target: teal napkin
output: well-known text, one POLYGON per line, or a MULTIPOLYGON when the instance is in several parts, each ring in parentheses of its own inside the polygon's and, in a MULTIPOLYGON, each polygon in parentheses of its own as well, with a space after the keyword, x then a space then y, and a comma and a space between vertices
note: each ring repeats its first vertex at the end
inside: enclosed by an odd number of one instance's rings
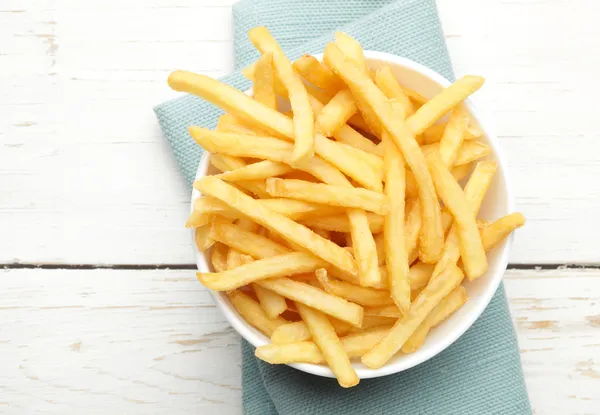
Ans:
MULTIPOLYGON (((351 414, 503 414, 518 415, 531 413, 519 358, 519 350, 502 285, 482 316, 460 339, 438 356, 410 370, 395 375, 362 381, 356 388, 342 389, 335 380, 309 375, 286 366, 273 366, 256 359, 251 345, 242 340, 244 413, 248 415, 351 414)), ((237 71, 255 60, 259 55, 247 39, 247 30, 258 25, 267 26, 291 60, 305 53, 319 53, 331 38, 334 30, 343 30, 358 39, 366 49, 382 51, 410 58, 435 70, 449 79, 453 79, 453 73, 441 30, 434 0, 244 0, 233 7, 235 59, 236 71, 221 80, 244 91, 251 84, 237 71)), ((222 112, 199 98, 185 96, 156 106, 155 113, 187 182, 191 187, 202 151, 187 134, 189 124, 213 128, 222 112)))

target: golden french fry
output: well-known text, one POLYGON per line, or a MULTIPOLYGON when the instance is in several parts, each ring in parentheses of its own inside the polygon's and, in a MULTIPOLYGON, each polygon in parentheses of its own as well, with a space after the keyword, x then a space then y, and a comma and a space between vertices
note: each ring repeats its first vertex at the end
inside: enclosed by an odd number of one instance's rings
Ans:
MULTIPOLYGON (((323 355, 315 343, 311 341, 299 341, 299 342, 284 344, 268 344, 257 348, 255 354, 260 359, 272 364, 307 363, 312 363, 317 364, 325 362, 323 355)), ((378 327, 374 329, 348 335, 340 338, 342 346, 349 358, 360 357, 378 343, 388 332, 392 324, 388 324, 387 327, 378 327)))
MULTIPOLYGON (((225 154, 237 157, 247 157, 271 160, 276 162, 289 163, 293 152, 293 146, 289 143, 275 138, 216 132, 199 127, 190 127, 189 130, 193 138, 208 151, 225 154)), ((341 172, 319 157, 313 157, 310 161, 297 166, 299 169, 311 174, 321 180, 329 183, 344 184, 349 182, 341 172)))
MULTIPOLYGON (((216 272, 224 272, 227 268, 227 264, 228 246, 218 242, 213 245, 211 252, 211 263, 213 267, 216 272)), ((212 238, 212 232, 211 235, 212 238)))
POLYGON ((364 315, 363 319, 362 328, 355 328, 355 327, 350 330, 351 333, 362 332, 366 330, 376 328, 380 328, 383 326, 390 327, 396 322, 397 318, 391 317, 364 315))
POLYGON ((330 293, 343 298, 347 300, 363 306, 372 306, 372 307, 392 304, 393 303, 388 290, 379 290, 371 288, 363 287, 345 282, 332 280, 327 277, 325 270, 317 270, 316 274, 319 281, 325 290, 330 293))
POLYGON ((478 90, 484 83, 484 78, 478 76, 466 75, 456 81, 448 87, 444 89, 437 95, 422 105, 414 114, 407 118, 406 122, 407 126, 414 134, 418 135, 434 124, 444 115, 464 100, 470 95, 478 90))
POLYGON ((347 124, 344 125, 335 132, 333 137, 338 141, 368 153, 377 155, 382 157, 383 151, 377 145, 354 129, 347 124))
POLYGON ((257 302, 245 294, 238 290, 236 290, 228 293, 229 300, 244 320, 267 336, 271 336, 274 330, 281 325, 286 324, 286 320, 279 316, 273 319, 269 318, 257 302))
POLYGON ((479 141, 475 140, 471 140, 463 143, 459 149, 454 162, 454 166, 460 166, 471 162, 478 159, 485 157, 491 153, 491 149, 485 144, 479 141))
POLYGON ((406 251, 409 256, 409 260, 412 252, 417 252, 420 230, 422 225, 420 203, 418 198, 410 201, 406 205, 405 234, 405 243, 406 251))
POLYGON ((455 222, 460 244, 460 251, 465 265, 466 273, 469 279, 474 279, 482 275, 487 269, 487 260, 475 220, 474 210, 466 198, 460 186, 454 179, 444 164, 438 151, 434 151, 427 155, 428 164, 436 187, 436 191, 443 201, 445 205, 455 218, 455 222))
POLYGON ((302 303, 342 321, 349 323, 359 328, 362 322, 363 312, 362 307, 346 300, 328 293, 321 289, 302 282, 283 277, 263 280, 257 282, 262 286, 283 296, 298 303, 302 303))
MULTIPOLYGON (((467 202, 471 215, 475 217, 480 207, 497 167, 496 162, 479 162, 476 166, 474 171, 466 185, 464 191, 464 197, 467 202)), ((458 224, 452 226, 446 240, 444 250, 442 256, 435 267, 432 277, 436 277, 450 264, 456 264, 461 255, 461 242, 459 236, 459 229, 458 224)), ((467 276, 470 280, 471 278, 467 272, 467 276)))
MULTIPOLYGON (((298 321, 279 326, 273 333, 271 336, 271 342, 275 344, 281 344, 294 343, 309 340, 311 337, 310 331, 304 322, 298 321)), ((330 321, 339 337, 346 334, 351 330, 352 326, 346 323, 330 317, 330 321)))
POLYGON ((297 302, 296 306, 303 320, 310 330, 313 340, 320 350, 325 360, 335 375, 340 385, 346 388, 354 386, 359 383, 359 379, 350 362, 349 358, 344 349, 334 329, 326 315, 317 310, 311 308, 297 302))
POLYGON ((378 264, 379 265, 381 266, 385 264, 386 260, 385 253, 385 245, 384 236, 383 232, 378 234, 374 235, 374 241, 375 241, 378 264))
POLYGON ((404 158, 387 133, 383 133, 383 142, 385 150, 385 193, 390 201, 390 213, 385 217, 383 234, 384 236, 385 258, 391 297, 403 314, 407 312, 410 306, 410 295, 411 291, 408 277, 409 271, 408 255, 406 243, 405 224, 405 171, 404 158))
POLYGON ((368 210, 381 215, 386 215, 389 210, 389 205, 388 198, 383 194, 364 189, 310 182, 298 180, 274 178, 269 178, 267 181, 267 190, 271 196, 278 197, 283 197, 296 199, 335 206, 368 210))
POLYGON ((452 112, 442 136, 439 145, 439 152, 446 166, 451 167, 453 166, 457 156, 460 147, 463 142, 469 122, 469 115, 464 105, 458 105, 452 112))
MULTIPOLYGON (((295 220, 305 219, 317 216, 328 216, 338 214, 342 214, 345 210, 336 207, 301 201, 290 199, 283 199, 274 198, 270 199, 258 199, 260 203, 268 208, 289 218, 295 220)), ((210 217, 202 221, 198 226, 209 223, 211 217, 215 214, 231 218, 239 218, 241 214, 222 202, 216 199, 208 197, 200 197, 194 203, 194 212, 201 214, 206 214, 210 217)))
POLYGON ((332 100, 325 105, 318 115, 315 122, 316 128, 326 136, 331 137, 340 128, 345 125, 349 118, 358 110, 351 93, 348 89, 343 89, 338 91, 332 100))
POLYGON ((432 275, 434 268, 434 264, 427 264, 419 261, 411 266, 409 270, 409 276, 410 286, 412 291, 417 291, 423 289, 428 283, 432 275))
POLYGON ((211 289, 218 291, 224 291, 236 289, 252 282, 256 282, 263 279, 272 278, 314 271, 327 265, 324 261, 308 253, 300 252, 293 252, 255 261, 223 272, 215 273, 208 273, 198 272, 197 277, 202 284, 211 289))
POLYGON ((381 275, 379 271, 376 245, 372 234, 370 230, 370 225, 368 217, 365 212, 358 209, 347 209, 348 221, 350 225, 350 230, 353 252, 358 272, 360 284, 364 286, 374 286, 381 283, 381 275))
POLYGON ((460 308, 467 300, 467 296, 466 289, 462 286, 459 285, 436 305, 402 347, 402 352, 407 353, 412 353, 419 349, 424 342, 429 330, 439 324, 460 308))
MULTIPOLYGON (((421 144, 431 144, 440 141, 446 127, 447 123, 437 123, 427 128, 420 136, 421 144)), ((482 131, 475 127, 469 126, 466 130, 464 136, 464 140, 472 140, 476 139, 481 138, 483 134, 482 131)))
MULTIPOLYGON (((223 172, 225 172, 242 168, 247 165, 243 160, 237 157, 234 157, 221 154, 212 154, 210 157, 210 163, 216 168, 223 172)), ((266 191, 266 189, 264 181, 246 181, 248 182, 238 183, 239 187, 261 198, 271 198, 266 191)))
POLYGON ((277 100, 274 87, 273 57, 272 53, 265 53, 258 60, 254 69, 253 90, 253 96, 255 100, 273 109, 277 109, 277 100))
POLYGON ((241 133, 246 134, 255 135, 258 133, 254 129, 250 128, 242 123, 236 118, 229 114, 224 114, 219 117, 216 129, 216 131, 241 133))
POLYGON ((387 132, 401 151, 405 159, 415 176, 419 191, 423 222, 420 248, 424 258, 428 262, 435 262, 441 254, 443 246, 443 234, 441 225, 440 210, 432 180, 422 153, 412 133, 401 120, 394 116, 394 112, 388 100, 367 75, 356 68, 351 62, 347 61, 342 53, 334 43, 326 46, 324 58, 326 63, 350 88, 357 102, 364 101, 372 109, 387 132))
MULTIPOLYGON (((339 49, 359 71, 368 77, 370 76, 362 48, 358 42, 350 36, 342 32, 336 32, 335 37, 335 43, 339 49)), ((381 137, 382 128, 381 127, 381 123, 378 119, 373 109, 359 97, 355 97, 355 101, 369 130, 378 137, 381 137)), ((327 54, 327 48, 324 53, 327 54)), ((326 60, 325 63, 329 66, 326 60)))
POLYGON ((370 76, 370 73, 366 61, 362 47, 359 42, 347 34, 343 32, 335 32, 335 43, 337 46, 348 59, 362 71, 365 75, 370 76))
POLYGON ((349 158, 354 159, 359 159, 369 166, 379 181, 376 185, 372 186, 371 189, 379 192, 383 191, 382 186, 381 188, 380 183, 384 176, 384 164, 383 157, 379 155, 374 154, 364 151, 349 144, 339 142, 338 144, 340 148, 345 150, 349 158))
POLYGON ((209 248, 214 245, 214 240, 210 236, 210 228, 211 228, 210 224, 195 228, 195 234, 194 232, 196 245, 199 251, 203 251, 209 248))
POLYGON ((369 367, 374 369, 382 366, 399 350, 437 304, 457 286, 459 285, 463 278, 462 272, 455 266, 450 266, 441 274, 439 278, 432 280, 418 296, 412 304, 408 314, 402 318, 398 320, 388 334, 372 349, 361 358, 362 363, 369 367))
POLYGON ((380 317, 395 318, 395 319, 402 318, 404 315, 396 305, 392 304, 393 305, 388 305, 372 307, 364 307, 364 316, 380 317))
POLYGON ((252 287, 259 301, 260 305, 263 309, 269 318, 273 319, 283 313, 287 308, 287 304, 284 298, 280 295, 261 286, 257 284, 252 284, 252 287))
POLYGON ((312 110, 308 101, 308 94, 300 77, 294 70, 278 44, 265 27, 255 27, 249 31, 248 35, 251 41, 258 50, 263 54, 268 53, 272 53, 272 60, 273 66, 279 78, 287 90, 293 113, 294 133, 295 141, 292 162, 295 163, 306 162, 313 156, 315 144, 314 135, 314 120, 312 110))
POLYGON ((401 103, 402 111, 402 118, 406 118, 414 113, 414 108, 412 103, 402 87, 399 84, 390 66, 386 65, 381 68, 376 72, 374 80, 376 84, 389 99, 395 99, 401 103))
POLYGON ((344 87, 344 83, 324 65, 311 55, 304 55, 293 62, 293 68, 306 80, 320 89, 334 93, 338 91, 344 87))
POLYGON ((217 175, 220 179, 227 181, 254 180, 259 180, 283 175, 294 171, 294 169, 288 165, 283 163, 268 160, 264 160, 259 162, 253 163, 239 169, 234 170, 217 175))
POLYGON ((451 173, 454 178, 457 182, 461 180, 467 176, 471 171, 473 168, 473 163, 466 163, 468 164, 463 164, 459 166, 456 166, 452 168, 451 173))
MULTIPOLYGON (((191 93, 204 99, 245 120, 289 139, 294 140, 296 136, 294 130, 294 122, 284 115, 272 109, 253 100, 242 92, 209 77, 184 71, 175 71, 169 75, 169 85, 175 90, 191 93)), ((368 166, 361 160, 348 158, 348 153, 339 147, 339 143, 330 140, 318 133, 314 138, 315 146, 315 153, 358 182, 367 187, 374 186, 375 191, 381 184, 376 175, 368 173, 368 166)), ((337 177, 335 183, 330 180, 320 179, 331 184, 342 184, 348 182, 342 175, 337 177)), ((278 159, 273 161, 290 163, 290 157, 284 160, 278 159)), ((232 149, 228 146, 221 146, 221 152, 227 152, 227 148, 232 149)), ((204 135, 210 134, 204 130, 204 135)), ((245 135, 244 139, 250 137, 245 135)), ((302 170, 299 166, 294 166, 302 170)))
POLYGON ((525 225, 525 218, 522 214, 517 212, 518 213, 513 213, 503 217, 487 225, 480 232, 485 251, 488 251, 492 249, 515 229, 525 225))
MULTIPOLYGON (((185 224, 186 228, 198 228, 204 226, 208 224, 212 221, 213 215, 212 213, 198 210, 194 209, 188 218, 185 224)), ((197 199, 199 200, 203 198, 197 199)))
MULTIPOLYGON (((236 249, 230 247, 227 257, 227 269, 230 270, 235 268, 243 264, 242 257, 242 253, 236 249)), ((241 230, 246 231, 251 233, 258 231, 259 225, 252 221, 246 218, 242 218, 237 221, 237 227, 241 230)), ((213 222, 213 226, 211 229, 211 236, 214 232, 213 229, 222 225, 226 225, 228 224, 221 221, 213 222)))

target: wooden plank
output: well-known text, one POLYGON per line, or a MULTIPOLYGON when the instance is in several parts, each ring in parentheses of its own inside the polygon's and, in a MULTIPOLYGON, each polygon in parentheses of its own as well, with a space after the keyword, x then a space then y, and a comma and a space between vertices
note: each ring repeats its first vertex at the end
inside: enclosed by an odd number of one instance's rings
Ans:
MULTIPOLYGON (((188 233, 182 226, 187 214, 189 196, 151 110, 153 105, 175 96, 164 82, 170 70, 183 67, 219 77, 233 67, 230 8, 234 0, 121 1, 117 0, 74 2, 47 0, 25 5, 17 0, 6 0, 0 7, 0 36, 6 40, 0 58, 0 201, 0 263, 20 262, 138 264, 193 262, 188 233), (103 24, 109 17, 113 22, 109 31, 103 24)), ((592 52, 600 47, 600 26, 594 22, 600 6, 595 0, 523 2, 513 1, 439 0, 438 7, 457 74, 479 73, 489 80, 474 102, 493 117, 510 166, 518 205, 529 219, 526 227, 519 231, 511 259, 513 263, 597 263, 596 244, 600 205, 598 186, 581 187, 589 178, 600 177, 600 162, 597 157, 600 139, 591 98, 600 95, 600 62, 592 52), (576 49, 570 39, 578 39, 576 49)))
MULTIPOLYGON (((161 409, 173 414, 212 413, 241 413, 240 368, 239 340, 195 278, 192 270, 125 271, 121 270, 59 270, 23 269, 19 270, 0 270, 0 292, 4 293, 0 312, 0 354, 11 358, 0 359, 0 412, 88 413, 92 410, 114 413, 155 413, 161 409)), ((597 310, 600 299, 600 270, 555 270, 551 271, 509 271, 506 276, 506 287, 519 339, 524 370, 532 404, 537 414, 567 414, 598 413, 600 398, 597 393, 600 371, 600 315, 597 310)))

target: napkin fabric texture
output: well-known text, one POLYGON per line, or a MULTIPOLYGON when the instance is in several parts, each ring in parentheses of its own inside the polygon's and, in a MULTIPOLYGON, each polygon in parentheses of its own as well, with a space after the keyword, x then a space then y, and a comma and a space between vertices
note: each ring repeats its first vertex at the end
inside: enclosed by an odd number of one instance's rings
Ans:
MULTIPOLYGON (((518 415, 531 413, 520 363, 519 350, 502 285, 483 314, 463 336, 441 354, 410 370, 382 378, 362 380, 357 387, 346 389, 339 387, 336 380, 307 374, 283 365, 269 365, 255 358, 253 347, 242 340, 243 374, 243 405, 245 415, 352 414, 503 414, 518 415)), ((449 79, 454 78, 434 0, 244 0, 233 7, 234 28, 235 72, 221 80, 244 91, 251 85, 238 71, 260 56, 247 38, 248 29, 261 25, 265 25, 279 42, 289 58, 293 60, 305 53, 319 53, 337 30, 345 31, 359 40, 365 49, 387 52, 412 59, 433 69, 449 79)), ((155 112, 187 183, 192 186, 202 150, 188 135, 187 127, 195 124, 213 129, 222 111, 195 96, 185 96, 156 106, 155 112)))

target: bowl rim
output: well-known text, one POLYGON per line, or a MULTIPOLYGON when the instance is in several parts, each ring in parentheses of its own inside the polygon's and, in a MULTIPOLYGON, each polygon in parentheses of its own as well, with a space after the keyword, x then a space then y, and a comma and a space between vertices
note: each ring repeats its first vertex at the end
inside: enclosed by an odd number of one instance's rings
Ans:
MULTIPOLYGON (((497 272, 489 277, 490 281, 485 287, 476 308, 463 318, 457 327, 432 347, 410 354, 411 358, 389 363, 378 369, 362 368, 355 368, 360 380, 385 376, 405 371, 429 360, 445 350, 463 335, 481 315, 487 307, 500 284, 506 270, 514 236, 512 232, 499 247, 494 248, 500 249, 497 272)), ((471 115, 477 122, 485 134, 503 178, 508 213, 515 211, 515 203, 507 163, 488 119, 479 108, 475 107, 469 98, 464 101, 471 115)), ((211 295, 216 304, 231 326, 247 341, 255 347, 267 344, 266 337, 244 321, 224 298, 221 293, 205 288, 211 295)), ((445 88, 452 83, 440 74, 429 68, 410 59, 383 52, 364 50, 366 60, 377 60, 401 66, 425 76, 445 88)), ((298 370, 318 376, 334 378, 334 374, 328 366, 304 363, 287 364, 298 370)), ((194 229, 191 229, 192 247, 196 255, 196 264, 199 271, 210 272, 207 258, 196 248, 194 236, 194 229)), ((209 165, 210 153, 204 150, 195 177, 195 181, 205 176, 209 165)), ((193 210, 194 201, 201 194, 197 189, 192 190, 190 211, 193 210)), ((313 54, 317 59, 321 60, 323 54, 313 54)), ((243 92, 251 94, 251 88, 243 92)))

